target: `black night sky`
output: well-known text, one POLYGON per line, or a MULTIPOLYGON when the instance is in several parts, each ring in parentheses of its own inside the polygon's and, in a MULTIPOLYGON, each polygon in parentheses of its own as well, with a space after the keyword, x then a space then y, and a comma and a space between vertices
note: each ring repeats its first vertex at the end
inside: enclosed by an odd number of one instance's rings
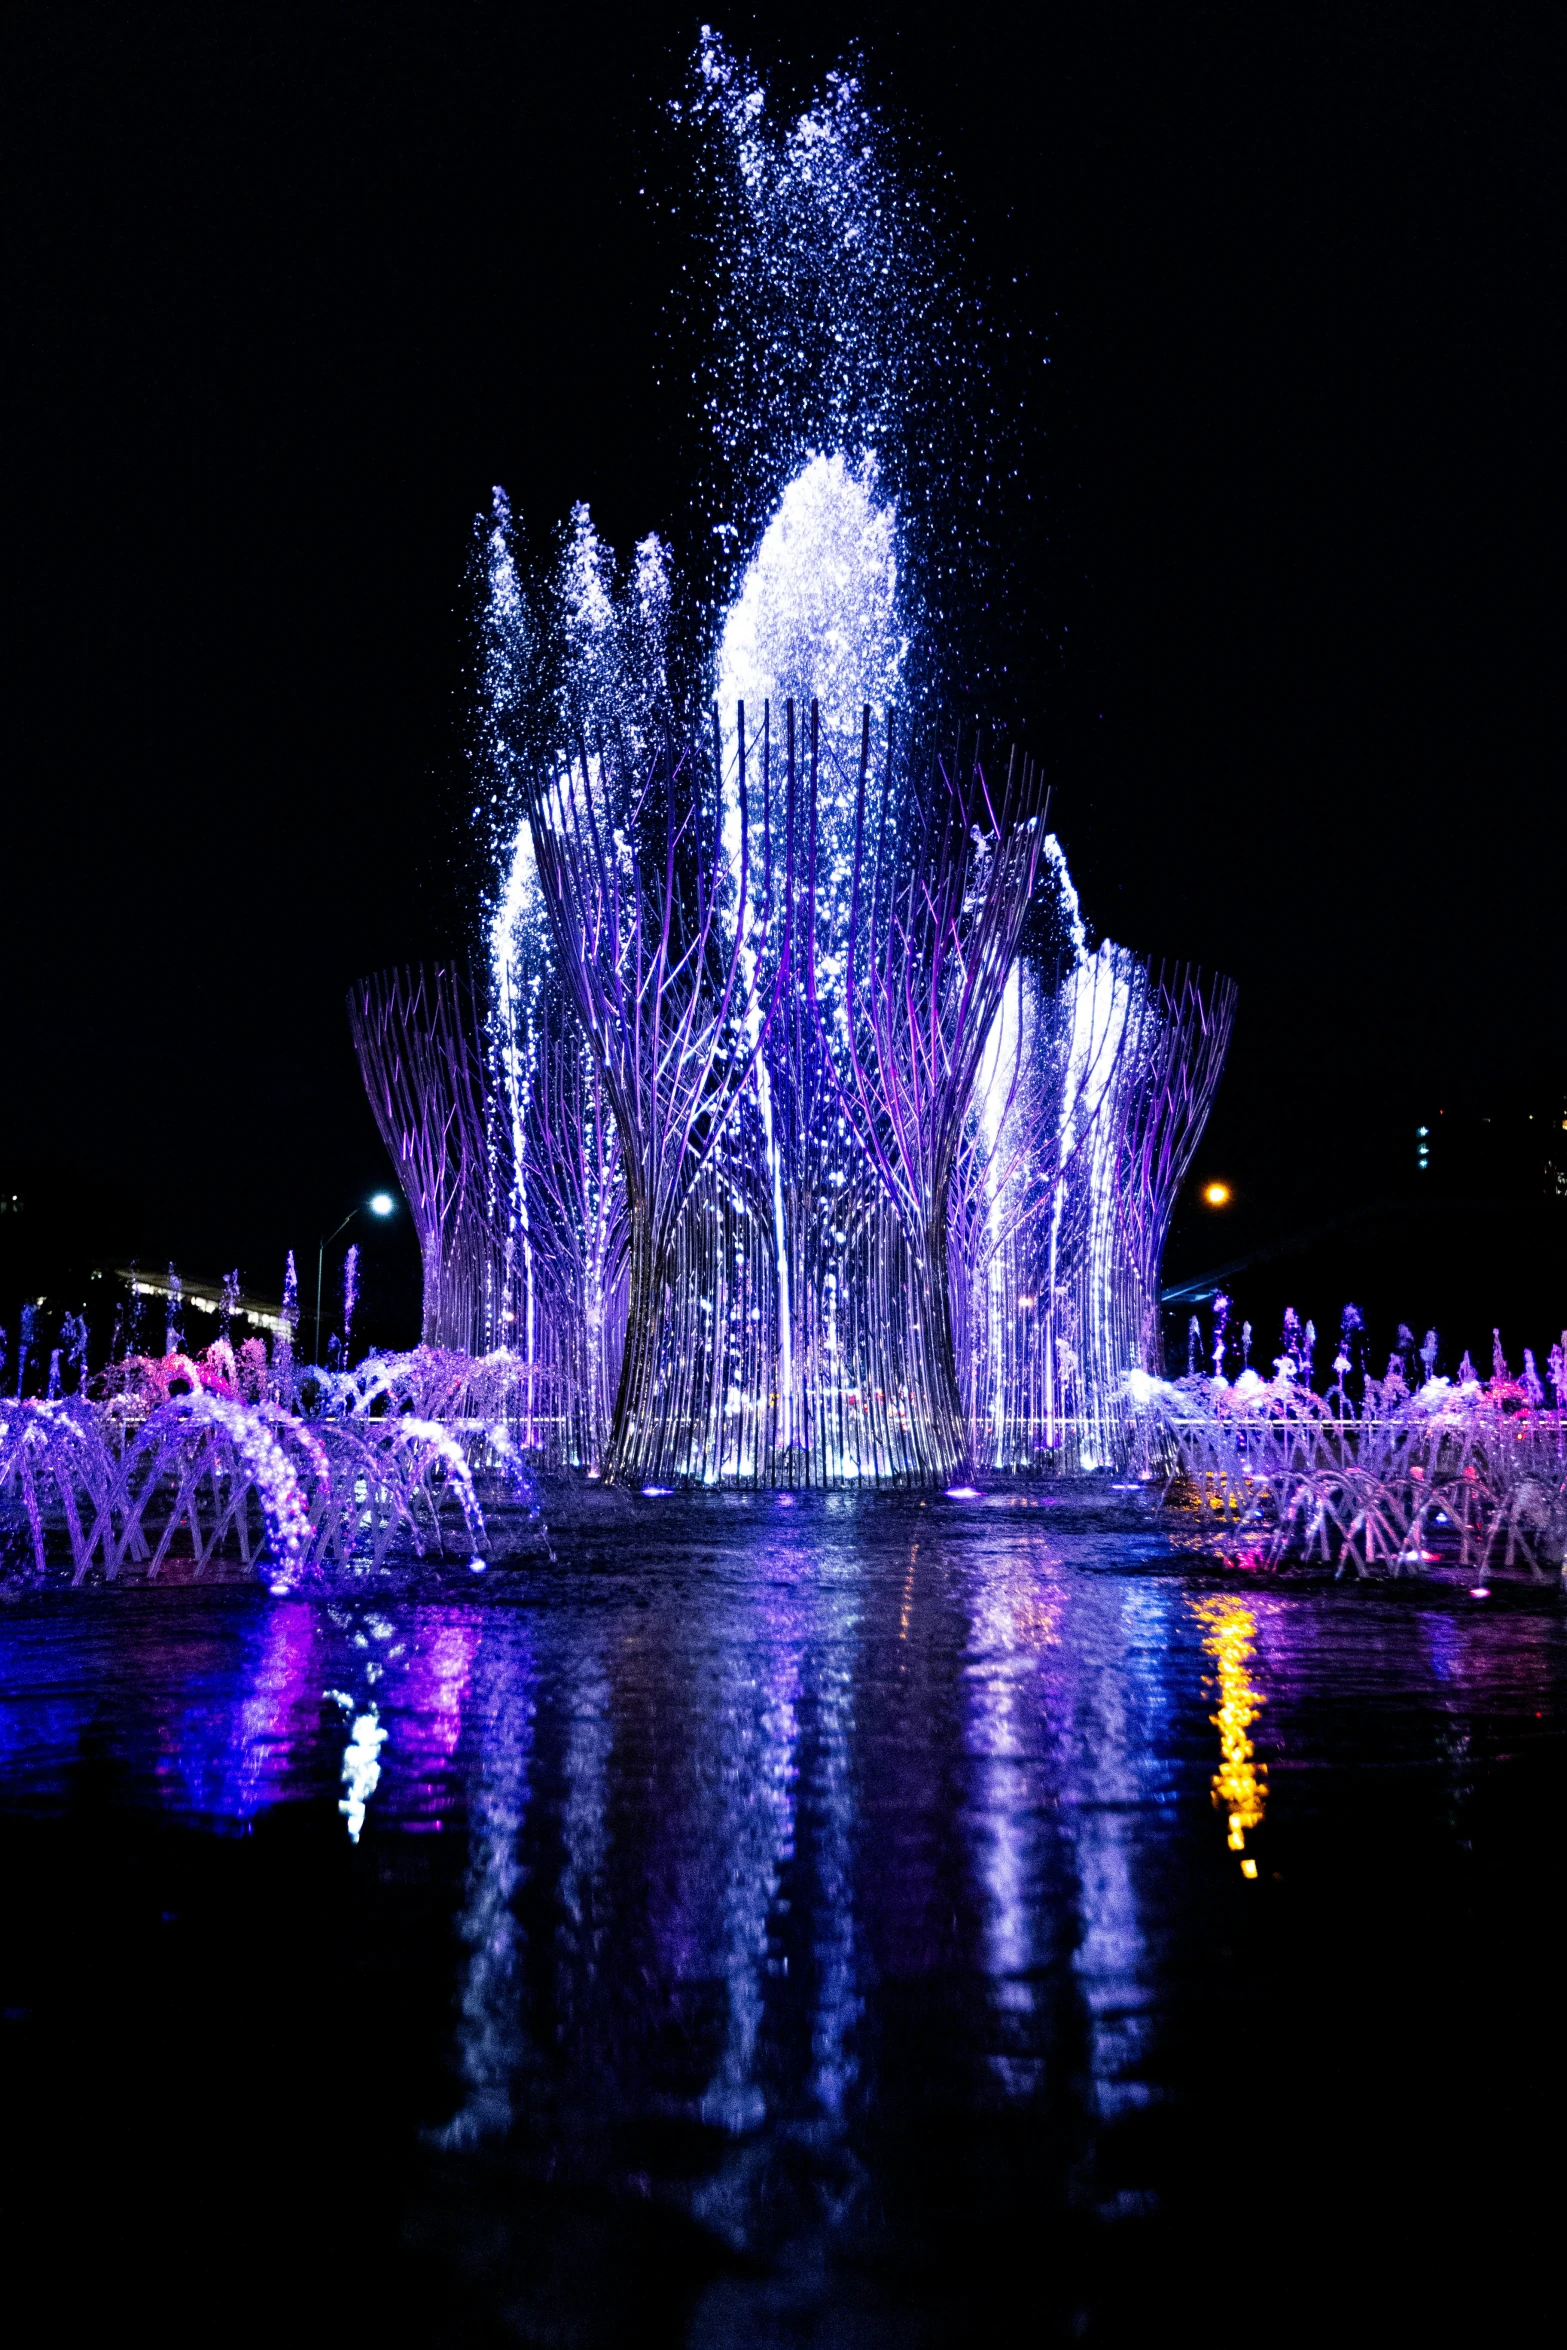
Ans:
MULTIPOLYGON (((759 11, 717 20, 796 107, 855 45, 908 155, 1041 366, 1032 411, 1026 707, 1088 914, 1101 933, 1232 971, 1242 1003, 1229 1074, 1196 1172, 1237 1186, 1227 1223, 1183 1208, 1168 1265, 1172 1280, 1330 1223, 1337 1233, 1235 1277, 1261 1328, 1286 1290, 1324 1318, 1362 1281, 1376 1313, 1510 1324, 1540 1350, 1567 1315, 1567 1018, 1562 817, 1563 18, 1548 8, 1327 5, 759 11), (1412 1165, 1417 1120, 1442 1138, 1424 1201, 1412 1165)), ((696 14, 234 2, 219 9, 30 7, 9 19, 9 534, 3 1188, 25 1203, 3 1232, 0 1303, 134 1253, 277 1293, 282 1269, 387 1173, 350 1053, 342 994, 358 971, 459 945, 478 874, 462 861, 469 652, 462 587, 473 516, 500 481, 540 545, 579 496, 617 544, 656 525, 680 541, 682 415, 653 363, 676 236, 642 201, 655 120, 696 40, 696 14)), ((370 1238, 370 1336, 415 1336, 417 1275, 407 1229, 370 1238)))

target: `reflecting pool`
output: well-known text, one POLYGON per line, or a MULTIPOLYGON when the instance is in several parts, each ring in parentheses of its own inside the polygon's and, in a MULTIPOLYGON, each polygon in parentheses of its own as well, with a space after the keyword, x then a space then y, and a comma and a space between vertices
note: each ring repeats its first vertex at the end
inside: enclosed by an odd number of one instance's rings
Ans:
POLYGON ((1555 2225, 1560 2046, 1564 1607, 1553 1589, 1466 1593, 1217 1575, 1178 1557, 1133 1500, 1032 1495, 1030 1503, 769 1495, 560 1504, 553 1563, 482 1584, 281 1600, 245 1588, 28 1596, 0 1609, 0 1804, 8 2251, 68 2316, 155 2312, 168 2335, 355 2329, 361 2341, 928 2344, 1138 2338, 1181 2321, 1280 2340, 1300 2324, 1504 2303, 1531 2288, 1555 2225))

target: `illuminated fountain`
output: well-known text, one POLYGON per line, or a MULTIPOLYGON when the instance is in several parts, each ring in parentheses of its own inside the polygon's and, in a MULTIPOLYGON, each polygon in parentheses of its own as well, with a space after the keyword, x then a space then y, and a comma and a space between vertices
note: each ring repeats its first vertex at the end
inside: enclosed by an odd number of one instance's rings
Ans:
POLYGON ((1149 1469, 1163 1473, 1170 1494, 1206 1520, 1217 1553, 1244 1568, 1276 1568, 1291 1560, 1333 1566, 1336 1574, 1418 1575, 1433 1567, 1455 1569, 1482 1598, 1491 1574, 1518 1568, 1536 1577, 1567 1571, 1567 1331, 1548 1359, 1552 1406, 1529 1349, 1516 1379, 1495 1337, 1491 1379, 1481 1382, 1466 1354, 1457 1379, 1435 1376, 1436 1333, 1421 1350, 1426 1378, 1411 1386, 1414 1340, 1390 1358, 1384 1378, 1356 1377, 1350 1353, 1361 1319, 1351 1306, 1325 1393, 1314 1389, 1308 1344, 1292 1311, 1271 1380, 1247 1368, 1232 1383, 1218 1372, 1169 1382, 1137 1372, 1128 1383, 1136 1409, 1131 1435, 1149 1469))
POLYGON ((371 1577, 396 1568, 450 1566, 471 1572, 548 1553, 535 1487, 520 1445, 525 1376, 515 1357, 424 1347, 338 1370, 296 1364, 291 1346, 298 1301, 286 1301, 270 1357, 262 1340, 215 1341, 199 1354, 120 1355, 88 1379, 84 1363, 75 1392, 0 1400, 0 1571, 46 1580, 62 1574, 74 1584, 217 1578, 256 1571, 280 1595, 308 1580, 371 1577))
POLYGON ((39 1572, 52 1542, 82 1578, 265 1561, 276 1579, 494 1556, 479 1497, 531 1512, 530 1464, 643 1487, 929 1485, 966 1493, 968 1476, 1125 1468, 1172 1471, 1259 1563, 1302 1551, 1343 1564, 1419 1564, 1439 1525, 1473 1558, 1554 1567, 1563 1546, 1562 1422, 1528 1386, 1372 1383, 1357 1408, 1311 1394, 1309 1353, 1228 1387, 1221 1330, 1213 1380, 1163 1381, 1158 1274, 1170 1216, 1221 1077, 1236 998, 1231 982, 1090 940, 1037 765, 1002 732, 944 716, 942 639, 994 477, 1006 471, 979 304, 948 268, 849 78, 781 134, 766 129, 763 94, 706 35, 685 115, 703 153, 715 220, 692 416, 713 443, 693 489, 694 575, 652 534, 621 565, 580 505, 549 577, 526 579, 504 493, 479 528, 483 730, 498 867, 482 954, 367 978, 350 993, 349 1020, 371 1106, 409 1204, 424 1263, 421 1347, 348 1370, 353 1271, 328 1368, 296 1366, 293 1261, 272 1343, 221 1344, 192 1360, 179 1333, 189 1298, 170 1267, 163 1357, 127 1354, 88 1401, 85 1324, 61 1329, 44 1396, 32 1307, 23 1312, 15 1405, 0 1413, 0 1514, 39 1572))
MULTIPOLYGON (((487 998, 451 967, 363 982, 349 1004, 367 1087, 425 1250, 426 1343, 511 1351, 525 1367, 524 1445, 546 1461, 634 1481, 947 1483, 968 1462, 1005 1470, 1105 1466, 1124 1454, 1127 1371, 1159 1369, 1158 1270, 1169 1214, 1222 1070, 1234 988, 1108 944, 1091 951, 1037 766, 1000 742, 899 716, 895 703, 911 644, 900 610, 895 511, 844 454, 809 456, 786 487, 732 598, 714 659, 718 698, 698 725, 680 724, 670 683, 668 567, 656 540, 644 541, 624 586, 581 508, 554 587, 567 679, 549 720, 556 749, 511 754, 521 813, 491 926, 487 998)), ((515 704, 537 653, 500 493, 485 544, 491 705, 515 704)))
POLYGON ((1163 1380, 1158 1273, 1171 1211, 1219 1083, 1235 1005, 1230 982, 1090 939, 1036 764, 1002 731, 949 720, 941 688, 955 586, 984 554, 989 486, 1013 464, 986 371, 987 327, 847 76, 798 122, 770 131, 761 89, 706 35, 684 106, 717 228, 702 283, 692 419, 711 444, 695 471, 688 576, 655 534, 620 564, 580 505, 548 577, 525 576, 504 494, 479 529, 483 731, 498 868, 482 953, 366 979, 350 993, 349 1020, 371 1106, 409 1204, 424 1264, 421 1347, 348 1368, 354 1272, 327 1367, 299 1365, 293 1261, 271 1337, 227 1345, 237 1277, 214 1306, 169 1269, 162 1357, 119 1351, 88 1395, 86 1322, 70 1320, 52 1348, 23 1313, 13 1404, 0 1407, 0 1517, 12 1556, 64 1559, 77 1580, 260 1567, 277 1586, 423 1560, 484 1567, 521 1509, 524 1552, 542 1539, 528 1473, 535 1464, 642 1487, 929 1485, 966 1493, 970 1477, 1136 1467, 1173 1474, 1247 1562, 1421 1565, 1454 1542, 1467 1562, 1554 1568, 1564 1547, 1562 1432, 1537 1380, 1396 1384, 1312 1394, 1308 1349, 1228 1387, 1221 1330, 1213 1379, 1163 1380), (223 1338, 187 1355, 181 1315, 219 1311, 223 1338))
POLYGON ((20 1554, 10 1561, 45 1577, 52 1557, 68 1558, 73 1583, 198 1578, 254 1568, 264 1570, 274 1592, 286 1592, 311 1573, 374 1573, 410 1558, 484 1565, 488 1541, 467 1452, 451 1426, 408 1413, 340 1415, 328 1422, 274 1404, 245 1403, 203 1385, 193 1364, 190 1388, 129 1419, 80 1397, 0 1405, 0 1500, 20 1522, 20 1554))
POLYGON ((481 979, 450 967, 365 981, 349 1006, 367 1087, 425 1251, 425 1342, 511 1353, 523 1368, 522 1444, 542 1461, 636 1483, 949 1483, 967 1466, 1006 1471, 1103 1467, 1125 1457, 1128 1371, 1159 1372, 1158 1271, 1170 1210, 1217 1086, 1234 1010, 1231 984, 1088 940, 1037 764, 1001 733, 944 717, 934 582, 953 575, 947 506, 1000 467, 980 307, 949 269, 848 77, 795 124, 768 131, 763 94, 709 34, 685 105, 717 223, 694 407, 713 449, 694 504, 732 558, 702 659, 688 650, 707 625, 656 535, 620 567, 580 505, 551 578, 528 589, 503 492, 480 529, 484 730, 504 845, 481 979))

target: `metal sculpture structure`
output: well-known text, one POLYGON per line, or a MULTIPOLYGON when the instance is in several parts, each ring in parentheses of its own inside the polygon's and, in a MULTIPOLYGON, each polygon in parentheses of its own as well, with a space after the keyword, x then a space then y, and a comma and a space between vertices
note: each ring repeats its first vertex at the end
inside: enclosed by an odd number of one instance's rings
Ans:
POLYGON ((753 768, 743 704, 727 744, 715 721, 713 767, 721 779, 736 921, 761 943, 739 1024, 745 1051, 729 1113, 713 1120, 714 1147, 673 1233, 655 1371, 656 1427, 638 1454, 609 1455, 609 1473, 790 1485, 869 1481, 930 1482, 952 1476, 967 1453, 952 1344, 946 1262, 950 1197, 975 1072, 1030 898, 1043 814, 1036 771, 1016 760, 992 787, 973 743, 918 757, 888 738, 873 782, 868 711, 852 768, 827 745, 816 706, 803 727, 787 701, 778 757, 766 706, 753 768))
POLYGON ((1124 1458, 1128 1415, 1126 1373, 1160 1364, 1158 1272, 1173 1203, 1212 1104, 1233 1018, 1234 984, 1181 966, 1156 965, 1110 943, 1062 963, 1030 958, 1016 964, 988 1043, 954 1222, 951 1273, 971 1456, 976 1465, 1013 1472, 1047 1465, 1104 1466, 1124 1458))
POLYGON ((866 839, 867 712, 856 801, 854 862, 846 934, 842 1055, 850 1077, 838 1086, 855 1139, 876 1174, 905 1245, 911 1281, 910 1355, 919 1362, 928 1470, 940 1479, 956 1473, 970 1450, 958 1377, 949 1259, 952 1207, 981 1061, 1014 966, 1037 875, 1048 797, 1035 766, 1013 754, 992 784, 975 744, 966 756, 961 743, 904 777, 904 810, 895 805, 891 726, 872 857, 866 839))
POLYGON ((1074 1096, 1074 1130, 1082 1134, 1069 1293, 1062 1299, 1059 1269, 1051 1286, 1052 1310, 1072 1326, 1057 1355, 1070 1351, 1078 1465, 1107 1466, 1124 1456, 1128 1416, 1127 1375, 1133 1368, 1152 1373, 1160 1366, 1159 1269, 1174 1200, 1208 1116, 1232 1028, 1236 990, 1230 980, 1202 976, 1189 967, 1157 965, 1108 944, 1066 983, 1076 1036, 1086 1029, 1089 1069, 1103 1068, 1102 1084, 1095 1088, 1090 1077, 1074 1096))
POLYGON ((423 1274, 423 1336, 425 1343, 483 1354, 499 1335, 506 1283, 497 1205, 510 1191, 510 1172, 498 1157, 505 1133, 490 1113, 482 1040, 482 1011, 473 976, 466 966, 451 962, 382 973, 357 983, 347 998, 351 1030, 372 1113, 406 1196, 420 1246, 423 1274))
POLYGON ((578 1464, 602 1461, 607 1448, 624 1349, 629 1305, 629 1253, 620 1136, 596 1062, 559 990, 539 989, 528 1016, 525 1084, 514 1124, 514 1181, 505 1257, 510 1271, 507 1333, 526 1370, 525 1402, 517 1415, 523 1441, 533 1451, 553 1432, 555 1457, 578 1464))
MULTIPOLYGON (((764 817, 754 877, 747 778, 738 779, 742 851, 732 876, 723 859, 715 743, 711 770, 702 745, 666 739, 650 762, 640 763, 619 734, 532 778, 528 809, 540 887, 564 992, 576 1015, 618 1134, 628 1280, 626 1336, 604 1466, 608 1475, 655 1474, 671 1442, 671 1401, 678 1395, 667 1344, 672 1307, 678 1324, 691 1304, 687 1280, 675 1305, 679 1232, 705 1172, 714 1161, 788 971, 790 926, 774 888, 772 826, 764 817)), ((677 1351, 684 1359, 696 1342, 688 1325, 677 1351)))
POLYGON ((857 744, 791 700, 687 735, 617 726, 530 771, 511 940, 488 1003, 454 967, 363 982, 350 1001, 361 1065, 426 1249, 426 1345, 506 1348, 517 1365, 516 1436, 533 1456, 626 1482, 946 1484, 971 1463, 1011 1471, 1102 1466, 1125 1453, 1128 1371, 1159 1372, 1158 1267, 1171 1207, 1212 1101, 1234 1010, 1231 983, 1051 936, 1046 793, 1036 766, 1013 753, 994 760, 976 733, 924 747, 862 713, 857 744))

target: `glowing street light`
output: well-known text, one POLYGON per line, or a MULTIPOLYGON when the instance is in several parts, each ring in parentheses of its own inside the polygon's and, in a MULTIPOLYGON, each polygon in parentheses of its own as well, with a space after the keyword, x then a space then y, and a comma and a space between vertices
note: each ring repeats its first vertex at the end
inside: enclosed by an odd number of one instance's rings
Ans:
POLYGON ((1212 1181, 1203 1188, 1202 1196, 1206 1204, 1215 1209, 1222 1208, 1230 1204, 1232 1196, 1231 1186, 1221 1181, 1212 1181))
POLYGON ((324 1257, 324 1250, 366 1206, 377 1218, 386 1218, 395 1211, 395 1198, 385 1191, 378 1191, 366 1201, 352 1208, 335 1229, 321 1240, 318 1246, 318 1261, 314 1327, 314 1361, 320 1362, 320 1334, 324 1257))

